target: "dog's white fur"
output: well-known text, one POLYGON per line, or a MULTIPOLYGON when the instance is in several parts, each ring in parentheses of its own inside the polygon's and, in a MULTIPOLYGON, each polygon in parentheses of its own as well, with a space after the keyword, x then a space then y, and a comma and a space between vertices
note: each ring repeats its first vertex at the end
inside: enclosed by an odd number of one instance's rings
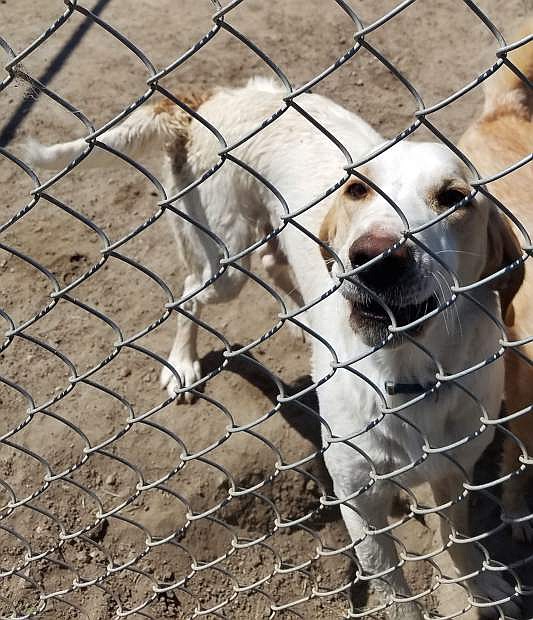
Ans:
MULTIPOLYGON (((500 328, 475 305, 459 295, 455 309, 435 316, 415 341, 431 353, 408 341, 381 349, 349 366, 341 368, 318 389, 320 411, 334 437, 346 440, 331 442, 324 456, 338 498, 350 498, 340 506, 363 571, 381 577, 384 585, 400 599, 410 595, 392 537, 375 531, 387 526, 391 505, 400 485, 409 488, 430 481, 437 505, 443 507, 441 523, 444 542, 453 533, 467 534, 466 499, 459 499, 464 493, 463 481, 472 480, 473 466, 494 435, 491 427, 483 424, 481 402, 490 420, 498 417, 503 389, 503 369, 500 359, 458 381, 465 390, 451 383, 403 411, 384 413, 383 387, 386 381, 433 384, 437 370, 432 355, 449 375, 490 357, 499 349, 500 328), (459 445, 443 454, 427 453, 455 442, 459 445), (482 431, 475 440, 461 443, 461 439, 482 431)), ((284 197, 291 211, 301 208, 342 177, 346 160, 339 149, 298 112, 291 109, 233 153, 263 175, 284 197)), ((229 160, 211 177, 183 197, 176 206, 215 232, 234 255, 280 224, 281 203, 265 185, 229 160)), ((402 141, 364 166, 365 173, 403 210, 412 229, 437 217, 427 198, 449 179, 468 186, 468 169, 442 145, 402 141)), ((218 161, 219 143, 201 123, 185 124, 181 114, 161 120, 149 105, 132 113, 125 123, 107 132, 101 140, 133 155, 150 144, 162 149, 175 132, 187 131, 186 163, 171 144, 166 154, 167 192, 172 196, 218 161)), ((478 195, 463 211, 415 235, 464 283, 475 282, 486 269, 491 236, 501 233, 496 211, 478 195)), ((278 237, 279 247, 270 244, 263 248, 263 262, 288 295, 291 289, 287 269, 291 269, 305 304, 313 302, 332 286, 340 269, 335 265, 330 274, 317 245, 290 223, 278 237), (277 259, 284 254, 289 267, 277 259)), ((251 131, 282 104, 283 91, 267 80, 255 79, 242 88, 220 89, 199 106, 198 113, 215 125, 230 144, 251 131)), ((345 296, 337 292, 307 310, 304 318, 310 328, 330 343, 342 363, 370 350, 350 322, 349 290, 345 296)), ((303 93, 297 103, 347 147, 354 161, 383 143, 383 138, 361 119, 325 97, 303 93)), ((348 270, 349 245, 362 234, 380 230, 401 237, 405 225, 384 198, 376 194, 361 206, 347 207, 350 217, 328 239, 348 270)), ((197 289, 219 270, 220 249, 207 235, 171 214, 181 259, 190 271, 184 286, 184 297, 197 289)), ((180 315, 176 339, 168 360, 177 373, 164 368, 161 382, 171 393, 202 378, 196 348, 196 325, 180 315)), ((495 602, 515 591, 497 572, 480 571, 482 558, 473 545, 452 544, 450 550, 455 564, 473 592, 495 602)), ((237 295, 247 276, 231 266, 225 274, 183 306, 197 317, 203 304, 228 300, 237 295)), ((34 144, 29 148, 32 164, 52 168, 64 166, 87 146, 83 139, 50 147, 34 144)), ((345 198, 345 186, 296 218, 299 223, 318 238, 325 219, 345 198)), ((332 353, 312 336, 312 376, 317 382, 332 370, 332 353)), ((498 294, 486 286, 472 290, 471 295, 496 318, 501 318, 498 294)), ((415 290, 405 292, 415 302, 433 294, 450 297, 431 276, 415 290)), ((390 611, 403 618, 421 618, 419 607, 414 602, 403 602, 390 611)), ((401 395, 386 397, 389 410, 399 406, 413 397, 401 395)), ((101 165, 110 156, 94 151, 87 163, 101 165)), ((431 257, 425 257, 428 273, 445 270, 431 257)), ((510 602, 511 614, 518 609, 510 602)))

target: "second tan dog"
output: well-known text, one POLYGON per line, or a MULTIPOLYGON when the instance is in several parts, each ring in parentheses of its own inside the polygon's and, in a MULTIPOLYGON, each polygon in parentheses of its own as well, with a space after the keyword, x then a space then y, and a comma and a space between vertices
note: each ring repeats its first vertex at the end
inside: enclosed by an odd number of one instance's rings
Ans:
MULTIPOLYGON (((505 318, 510 341, 531 340, 522 346, 506 354, 505 395, 507 414, 524 412, 509 422, 510 431, 524 444, 528 454, 529 467, 503 484, 503 502, 506 514, 520 520, 513 523, 513 536, 518 540, 533 541, 533 519, 527 519, 531 512, 527 501, 533 473, 533 267, 529 259, 526 263, 526 277, 505 318)), ((484 176, 494 175, 531 154, 533 150, 533 92, 530 86, 506 67, 502 67, 487 82, 483 115, 466 131, 459 145, 484 176)), ((488 190, 514 214, 531 234, 533 230, 533 165, 531 160, 514 172, 489 184, 488 190)), ((533 18, 529 16, 515 40, 530 36, 530 41, 510 54, 509 59, 530 82, 533 78, 533 18)), ((520 471, 522 451, 518 443, 510 437, 504 442, 503 471, 520 471)))

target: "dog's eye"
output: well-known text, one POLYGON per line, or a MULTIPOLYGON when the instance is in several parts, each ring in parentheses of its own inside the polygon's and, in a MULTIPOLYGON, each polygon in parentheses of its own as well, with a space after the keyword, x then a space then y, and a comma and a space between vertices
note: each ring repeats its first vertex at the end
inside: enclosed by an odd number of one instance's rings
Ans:
POLYGON ((369 190, 368 186, 361 182, 357 182, 352 184, 347 188, 347 192, 353 199, 361 199, 367 196, 369 190))
POLYGON ((452 207, 465 198, 466 195, 463 191, 455 189, 447 189, 439 192, 436 197, 439 204, 447 208, 451 208, 452 207))

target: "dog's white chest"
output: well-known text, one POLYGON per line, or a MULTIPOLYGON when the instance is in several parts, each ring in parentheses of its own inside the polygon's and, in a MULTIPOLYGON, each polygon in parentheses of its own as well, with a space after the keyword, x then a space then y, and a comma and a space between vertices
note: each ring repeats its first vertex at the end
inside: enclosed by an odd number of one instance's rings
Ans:
MULTIPOLYGON (((348 324, 330 326, 318 316, 320 333, 334 343, 339 362, 347 365, 337 369, 335 375, 319 388, 320 412, 328 424, 337 444, 333 467, 353 472, 369 463, 378 470, 389 472, 406 468, 415 484, 418 478, 427 479, 429 466, 439 476, 445 475, 450 465, 447 456, 455 457, 467 466, 472 454, 479 454, 480 450, 470 450, 471 442, 489 444, 493 433, 482 420, 497 417, 503 378, 501 359, 489 364, 483 369, 455 381, 437 381, 438 368, 431 358, 414 348, 408 351, 383 349, 352 363, 347 363, 365 351, 348 324), (399 385, 401 393, 394 395, 387 394, 387 382, 399 385), (420 389, 437 383, 437 387, 423 396, 420 389), (407 394, 410 385, 414 391, 407 394), (337 438, 347 438, 344 443, 337 438)), ((468 354, 472 364, 485 355, 474 327, 469 337, 463 336, 463 348, 459 352, 454 342, 436 352, 452 370, 453 355, 465 357, 460 362, 463 368, 468 366, 468 354)), ((332 367, 331 352, 324 347, 314 346, 314 380, 320 380, 332 367)), ((498 336, 496 332, 486 334, 487 355, 497 347, 498 336)), ((342 303, 331 299, 328 310, 337 317, 342 309, 342 303)))

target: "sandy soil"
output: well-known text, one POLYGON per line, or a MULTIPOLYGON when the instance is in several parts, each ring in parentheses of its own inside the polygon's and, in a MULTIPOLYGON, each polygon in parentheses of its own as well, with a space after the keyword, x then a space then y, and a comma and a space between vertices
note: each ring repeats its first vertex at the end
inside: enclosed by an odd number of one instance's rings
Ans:
MULTIPOLYGON (((117 256, 111 259, 10 343, 0 355, 2 376, 24 388, 34 399, 6 384, 0 384, 0 435, 21 427, 0 445, 0 616, 12 618, 40 612, 39 594, 55 594, 39 617, 107 619, 144 607, 130 618, 190 618, 196 611, 212 609, 206 618, 342 618, 348 611, 354 563, 341 549, 349 542, 337 510, 321 508, 319 498, 332 492, 320 459, 315 419, 297 403, 274 411, 278 389, 269 375, 245 359, 234 360, 206 386, 205 397, 192 405, 158 407, 166 398, 158 386, 159 362, 139 349, 116 350, 117 331, 82 305, 107 315, 127 339, 157 321, 160 325, 136 343, 163 357, 168 353, 175 326, 164 310, 165 294, 156 282, 117 256), (79 376, 113 355, 112 361, 68 391, 71 368, 38 341, 61 351, 74 365, 79 376), (28 407, 42 408, 25 426, 28 407), (228 423, 245 429, 227 434, 228 423), (280 467, 308 458, 300 467, 280 467), (165 593, 154 598, 154 586, 165 593), (187 519, 204 512, 205 519, 187 519), (198 458, 182 460, 184 452, 198 458)), ((475 78, 486 66, 495 42, 473 13, 459 0, 420 0, 368 37, 415 84, 429 106, 475 78)), ((228 21, 270 55, 296 84, 303 84, 351 46, 352 24, 336 3, 317 0, 247 0, 228 15, 228 21)), ((146 69, 131 52, 100 28, 93 26, 48 85, 100 126, 145 92, 146 69)), ((157 196, 144 176, 124 164, 113 170, 76 170, 54 185, 49 194, 90 220, 114 242, 156 213, 157 196)), ((43 198, 24 217, 3 231, 1 243, 32 256, 63 284, 71 282, 99 264, 101 243, 97 231, 43 198)), ((210 29, 211 3, 197 0, 113 0, 101 16, 141 48, 158 68, 169 64, 210 29)), ((367 52, 363 51, 315 88, 362 115, 385 135, 391 137, 413 122, 413 98, 391 73, 367 52)), ((163 82, 171 90, 191 81, 203 86, 242 83, 247 77, 268 72, 262 60, 224 31, 163 82)), ((50 302, 51 280, 12 253, 0 248, 0 287, 4 311, 19 325, 40 313, 50 302)), ((250 281, 237 302, 209 309, 204 320, 234 344, 247 344, 275 325, 277 308, 260 286, 250 281)), ((158 273, 178 298, 186 267, 175 262, 172 238, 163 217, 119 248, 119 252, 158 273)), ((65 9, 61 0, 1 0, 0 11, 1 35, 19 52, 46 28, 65 9)), ((285 328, 253 350, 253 355, 293 391, 309 382, 308 348, 285 328)), ((61 107, 41 96, 14 136, 13 153, 28 136, 51 143, 83 134, 83 125, 61 107)), ((30 201, 31 182, 15 165, 2 158, 0 169, 3 223, 30 201)), ((435 125, 456 141, 478 110, 482 94, 476 89, 434 116, 435 125)), ((38 77, 83 19, 76 15, 24 61, 25 70, 38 77)), ((441 545, 431 519, 424 524, 411 520, 397 531, 409 550, 422 555, 441 545)), ((508 37, 528 8, 522 0, 478 1, 508 37)), ((425 598, 427 610, 459 611, 465 599, 457 586, 443 586, 425 598)), ((415 593, 424 591, 432 583, 433 567, 429 561, 407 562, 408 577, 415 593)), ((0 123, 6 123, 24 97, 25 87, 14 83, 0 93, 0 123)), ((201 338, 204 370, 217 368, 222 362, 220 341, 204 329, 201 338)), ((352 0, 365 23, 378 18, 396 3, 389 0, 352 0)), ((478 498, 475 515, 489 521, 496 510, 478 498)), ((353 598, 360 607, 377 603, 357 586, 353 598)), ((505 559, 525 550, 513 548, 505 538, 505 559)), ((434 561, 450 570, 444 553, 434 561)), ((255 272, 268 281, 255 260, 255 272)), ((317 406, 311 393, 305 403, 317 406)), ((487 460, 494 466, 497 450, 487 460)))

